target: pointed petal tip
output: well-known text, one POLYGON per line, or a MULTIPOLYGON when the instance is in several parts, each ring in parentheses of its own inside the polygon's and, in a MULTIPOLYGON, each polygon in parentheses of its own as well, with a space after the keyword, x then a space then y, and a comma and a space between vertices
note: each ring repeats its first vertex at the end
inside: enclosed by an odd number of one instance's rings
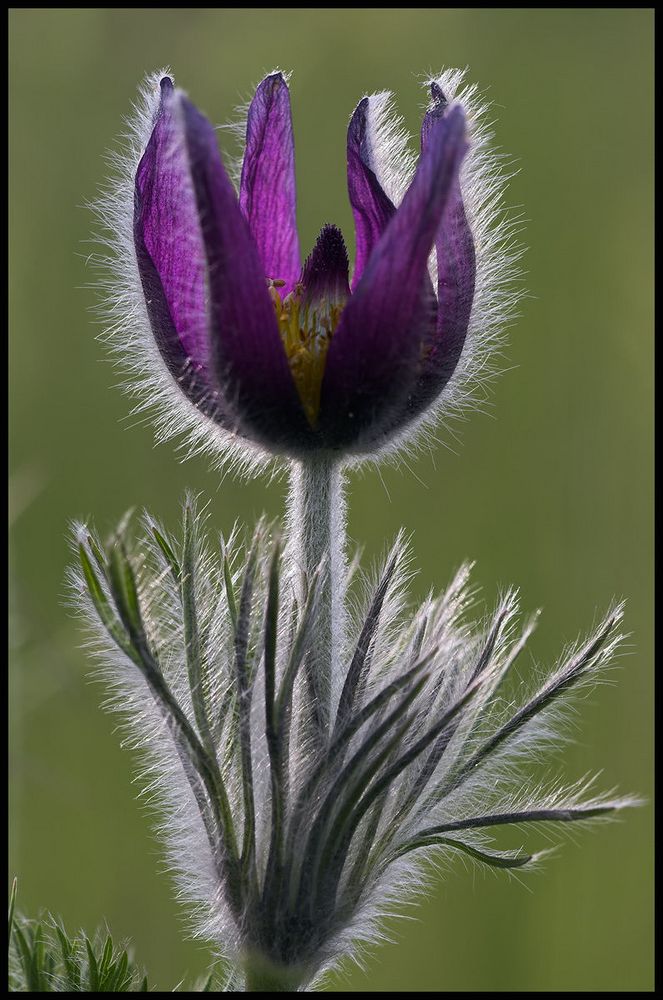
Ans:
POLYGON ((170 76, 166 75, 160 79, 159 84, 162 95, 172 92, 174 89, 174 84, 173 80, 170 76))
POLYGON ((287 75, 280 70, 275 70, 264 77, 256 89, 256 93, 262 93, 270 88, 273 94, 283 88, 288 91, 287 75))
POLYGON ((435 109, 444 111, 447 108, 449 103, 447 98, 436 80, 432 80, 429 85, 431 94, 431 101, 435 109))
POLYGON ((364 97, 357 105, 349 118, 347 133, 348 157, 353 150, 361 158, 361 151, 365 138, 367 125, 368 107, 368 98, 364 97))
POLYGON ((378 108, 387 100, 391 97, 390 91, 382 91, 371 94, 367 94, 363 96, 354 109, 350 117, 349 126, 350 131, 357 130, 361 130, 362 137, 367 126, 369 113, 371 109, 371 102, 373 102, 374 108, 378 108))
POLYGON ((364 118, 368 111, 370 100, 369 96, 365 95, 357 104, 351 116, 351 123, 360 117, 364 118))

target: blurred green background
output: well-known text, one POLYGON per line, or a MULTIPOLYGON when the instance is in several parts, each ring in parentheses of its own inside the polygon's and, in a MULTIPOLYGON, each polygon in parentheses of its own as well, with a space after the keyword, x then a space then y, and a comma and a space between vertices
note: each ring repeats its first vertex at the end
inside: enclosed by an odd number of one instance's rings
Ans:
MULTIPOLYGON (((148 505, 172 524, 186 486, 213 496, 213 520, 220 528, 280 509, 282 485, 220 483, 202 458, 179 465, 172 444, 154 447, 150 427, 133 425, 89 311, 95 299, 85 261, 92 222, 85 205, 106 175, 103 153, 112 144, 144 73, 168 64, 200 108, 222 123, 267 70, 291 68, 303 246, 310 245, 322 223, 334 220, 353 238, 343 168, 348 114, 365 91, 393 88, 408 126, 416 133, 420 112, 419 73, 465 64, 496 105, 499 143, 519 161, 509 197, 527 216, 527 281, 531 295, 511 336, 507 374, 498 382, 491 416, 474 415, 462 430, 462 446, 437 451, 408 470, 360 475, 351 485, 350 532, 372 558, 402 524, 415 535, 416 595, 443 585, 464 556, 478 560, 475 577, 490 602, 504 583, 520 584, 524 606, 546 611, 533 646, 536 657, 549 662, 617 595, 627 597, 631 649, 612 679, 582 704, 574 742, 561 761, 569 778, 603 767, 603 786, 652 793, 652 192, 653 14, 651 10, 209 9, 14 9, 11 13, 11 526, 12 724, 11 872, 19 876, 22 909, 53 908, 71 925, 91 929, 104 917, 117 935, 129 935, 159 990, 206 966, 205 949, 185 939, 185 928, 147 818, 135 799, 130 754, 120 748, 115 722, 101 711, 102 689, 90 681, 77 626, 64 605, 68 521, 89 514, 107 531, 130 505, 148 505)), ((517 881, 455 869, 435 882, 430 899, 388 928, 395 940, 335 984, 335 991, 649 991, 652 987, 652 809, 650 805, 615 824, 568 839, 542 873, 517 881)), ((548 846, 535 832, 527 845, 548 846)))

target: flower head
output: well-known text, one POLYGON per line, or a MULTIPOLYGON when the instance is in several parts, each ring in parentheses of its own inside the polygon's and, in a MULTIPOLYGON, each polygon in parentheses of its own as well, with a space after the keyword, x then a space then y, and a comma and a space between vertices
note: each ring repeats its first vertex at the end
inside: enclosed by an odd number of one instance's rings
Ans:
POLYGON ((123 181, 99 207, 113 229, 117 258, 122 260, 122 284, 111 304, 120 353, 131 355, 145 404, 165 403, 162 427, 169 431, 190 430, 198 443, 249 457, 282 454, 298 458, 321 452, 333 458, 372 456, 400 444, 438 416, 441 407, 449 414, 469 398, 486 352, 513 305, 502 284, 514 261, 495 220, 501 176, 487 150, 472 89, 461 90, 459 73, 446 73, 430 84, 430 102, 422 124, 419 156, 410 155, 385 93, 362 98, 350 119, 347 138, 347 180, 355 225, 356 249, 352 276, 344 237, 336 225, 324 225, 310 254, 302 260, 296 224, 295 156, 289 92, 284 74, 275 71, 261 82, 247 112, 244 153, 237 191, 223 165, 214 128, 165 73, 150 84, 123 181))

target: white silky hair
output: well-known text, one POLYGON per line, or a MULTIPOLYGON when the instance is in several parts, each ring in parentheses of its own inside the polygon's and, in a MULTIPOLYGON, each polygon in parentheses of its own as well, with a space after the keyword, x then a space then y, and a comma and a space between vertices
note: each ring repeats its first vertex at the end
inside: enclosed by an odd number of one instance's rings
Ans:
MULTIPOLYGON (((120 147, 108 155, 112 177, 91 206, 100 228, 94 239, 101 248, 87 257, 98 276, 93 283, 100 295, 98 314, 104 329, 100 339, 108 343, 116 365, 124 377, 124 389, 134 402, 131 416, 154 423, 157 443, 176 437, 182 459, 202 452, 220 472, 226 469, 247 477, 262 471, 272 475, 283 467, 278 458, 258 445, 220 426, 189 401, 166 366, 155 343, 147 313, 133 239, 134 186, 137 167, 147 145, 160 101, 159 80, 170 72, 166 69, 146 77, 120 140, 120 147)), ((486 407, 490 385, 499 371, 506 329, 513 320, 524 292, 519 282, 518 262, 523 251, 517 239, 521 220, 504 209, 503 198, 511 173, 504 155, 494 149, 489 109, 475 86, 464 84, 465 71, 449 69, 434 77, 449 102, 461 104, 466 114, 470 147, 462 165, 460 178, 463 200, 476 247, 476 285, 467 338, 458 365, 447 385, 425 413, 399 431, 376 443, 365 453, 359 440, 355 453, 342 459, 351 466, 407 459, 409 453, 433 445, 439 428, 456 438, 455 424, 468 410, 486 407)), ((388 90, 368 96, 367 138, 372 164, 387 195, 398 206, 411 181, 418 157, 388 90)), ((245 137, 247 103, 234 123, 224 126, 242 145, 245 137)), ((231 177, 238 186, 242 159, 228 156, 225 161, 231 177)), ((435 278, 435 253, 430 258, 431 275, 435 278)))
MULTIPOLYGON (((560 725, 579 686, 558 698, 510 736, 499 749, 456 786, 452 778, 532 696, 556 684, 588 643, 574 643, 550 672, 533 666, 526 679, 506 677, 534 629, 534 617, 521 624, 517 592, 507 590, 492 613, 473 620, 478 594, 470 587, 470 565, 462 566, 444 592, 413 611, 408 601, 409 555, 406 539, 400 534, 380 570, 355 579, 347 617, 345 647, 336 651, 333 664, 336 701, 377 587, 387 565, 394 564, 371 648, 371 665, 362 705, 406 672, 422 655, 431 658, 413 725, 404 736, 398 753, 412 747, 434 719, 453 705, 470 680, 482 655, 486 680, 461 715, 457 729, 409 814, 402 809, 422 774, 423 762, 415 759, 391 784, 365 857, 362 853, 368 817, 359 825, 339 883, 338 912, 315 956, 316 980, 346 956, 361 960, 365 946, 384 937, 383 920, 430 886, 429 861, 449 863, 459 850, 429 846, 402 857, 397 853, 428 827, 506 811, 587 808, 618 810, 638 803, 634 798, 594 794, 592 778, 566 785, 557 779, 547 784, 523 776, 522 767, 560 743, 560 725)), ((143 797, 157 812, 168 865, 175 877, 181 899, 189 905, 195 934, 211 943, 225 956, 237 960, 245 945, 243 924, 227 903, 200 813, 165 719, 134 663, 114 646, 101 625, 81 575, 71 575, 74 600, 90 627, 90 644, 102 664, 102 676, 111 686, 108 706, 122 714, 129 744, 142 760, 143 797)), ((192 520, 196 607, 206 660, 214 669, 204 677, 203 692, 210 718, 216 718, 234 683, 232 628, 219 550, 227 556, 235 592, 239 592, 244 566, 238 533, 212 547, 205 531, 205 512, 199 510, 192 520)), ((150 642, 158 652, 162 673, 194 730, 197 724, 192 704, 178 588, 154 536, 155 520, 145 515, 144 532, 132 551, 142 615, 150 642)), ((255 680, 251 719, 258 871, 264 874, 270 833, 270 787, 263 698, 259 694, 265 679, 261 645, 269 571, 269 552, 259 555, 249 645, 255 680)), ((319 760, 319 747, 309 744, 297 714, 306 711, 302 697, 294 699, 293 738, 290 746, 291 802, 296 799, 319 760)), ((216 735, 217 758, 240 835, 243 811, 242 780, 233 746, 231 714, 216 735)), ((580 684, 591 685, 610 663, 625 639, 618 629, 623 607, 616 605, 592 633, 606 638, 589 660, 580 684)), ((279 603, 277 676, 282 678, 289 655, 297 594, 291 580, 285 578, 279 603)), ((454 836, 470 850, 493 850, 490 832, 473 828, 454 836)), ((87 547, 95 536, 86 525, 76 526, 76 542, 87 547)), ((328 780, 310 803, 311 818, 330 788, 328 780)), ((363 747, 359 731, 347 749, 350 756, 363 747)), ((530 857, 528 868, 546 854, 540 851, 530 857)), ((264 523, 258 530, 266 540, 270 530, 264 523)))

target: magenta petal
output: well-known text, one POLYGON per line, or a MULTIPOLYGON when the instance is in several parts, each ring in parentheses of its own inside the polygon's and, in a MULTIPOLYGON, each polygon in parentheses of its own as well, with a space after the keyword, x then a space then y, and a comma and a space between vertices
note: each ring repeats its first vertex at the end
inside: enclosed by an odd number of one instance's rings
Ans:
POLYGON ((368 118, 371 98, 365 97, 356 108, 349 123, 347 138, 347 170, 348 190, 354 218, 356 239, 355 265, 352 283, 353 290, 358 284, 369 256, 397 209, 385 193, 376 175, 373 153, 369 143, 368 118))
POLYGON ((188 161, 173 115, 174 90, 171 80, 167 77, 161 80, 161 100, 153 131, 136 173, 134 208, 134 241, 147 310, 156 343, 167 366, 186 394, 204 410, 219 419, 219 406, 210 382, 205 295, 205 278, 206 264, 195 196, 190 177, 188 161))
POLYGON ((345 309, 330 345, 322 387, 320 426, 327 440, 339 447, 356 440, 361 447, 360 430, 372 437, 389 424, 410 394, 418 375, 422 351, 435 321, 429 294, 428 258, 466 148, 464 114, 457 106, 443 119, 435 123, 412 182, 400 206, 375 247, 354 294, 345 309))
MULTIPOLYGON (((476 258, 473 237, 464 209, 459 177, 456 176, 436 237, 438 315, 434 333, 426 347, 419 383, 410 402, 410 409, 413 414, 422 410, 440 393, 453 373, 460 358, 467 334, 474 294, 476 273, 476 258)), ((433 107, 425 116, 422 125, 422 152, 426 149, 437 122, 449 113, 447 102, 438 85, 434 82, 431 87, 433 107)))
POLYGON ((179 110, 205 248, 208 286, 211 363, 217 380, 239 417, 242 432, 266 445, 297 448, 310 438, 310 431, 288 364, 258 253, 247 224, 240 210, 234 189, 223 167, 217 145, 215 131, 205 117, 185 97, 179 97, 179 110))
POLYGON ((241 177, 240 206, 248 222, 262 262, 263 272, 268 278, 285 280, 284 295, 292 290, 298 278, 301 266, 296 221, 296 194, 293 135, 289 91, 282 74, 276 73, 265 78, 258 87, 248 112, 246 144, 241 177))

